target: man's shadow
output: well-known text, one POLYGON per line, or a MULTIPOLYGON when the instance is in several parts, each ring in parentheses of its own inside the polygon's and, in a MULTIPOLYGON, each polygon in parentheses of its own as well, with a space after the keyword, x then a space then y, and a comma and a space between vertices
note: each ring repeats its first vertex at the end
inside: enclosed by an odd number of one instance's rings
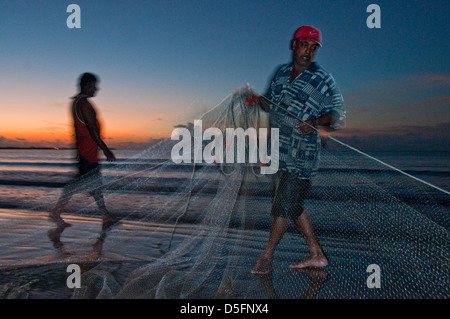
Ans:
MULTIPOLYGON (((50 229, 47 234, 49 239, 53 244, 53 247, 59 251, 63 257, 66 257, 72 255, 65 250, 64 244, 61 240, 61 236, 65 229, 69 228, 70 226, 66 224, 62 224, 64 225, 59 225, 55 228, 50 229)), ((108 233, 117 223, 103 222, 101 231, 99 236, 96 241, 92 246, 94 253, 99 257, 102 255, 103 245, 108 233)))
MULTIPOLYGON (((304 275, 309 279, 309 285, 305 292, 298 299, 315 299, 318 294, 321 290, 329 274, 324 269, 317 268, 308 267, 308 268, 297 269, 293 270, 304 275)), ((273 284, 273 278, 272 273, 264 275, 258 276, 260 280, 262 286, 266 292, 269 299, 279 299, 273 284)))

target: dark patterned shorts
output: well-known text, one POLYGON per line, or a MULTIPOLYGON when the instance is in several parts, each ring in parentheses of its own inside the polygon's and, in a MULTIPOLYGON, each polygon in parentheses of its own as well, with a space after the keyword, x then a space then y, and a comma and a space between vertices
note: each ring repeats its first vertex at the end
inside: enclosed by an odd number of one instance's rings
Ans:
POLYGON ((302 213, 304 209, 303 206, 303 202, 310 192, 311 182, 309 179, 302 179, 298 177, 298 174, 282 171, 281 174, 272 207, 271 214, 274 217, 279 217, 297 219, 302 213))
POLYGON ((102 176, 101 176, 99 163, 91 163, 85 158, 81 155, 78 155, 78 174, 76 180, 79 184, 84 185, 84 188, 89 188, 88 193, 92 195, 97 192, 99 192, 102 186, 102 176))
POLYGON ((99 163, 92 163, 90 162, 85 158, 81 155, 78 155, 78 177, 82 177, 88 174, 89 172, 89 175, 98 174, 100 173, 99 167, 99 163))

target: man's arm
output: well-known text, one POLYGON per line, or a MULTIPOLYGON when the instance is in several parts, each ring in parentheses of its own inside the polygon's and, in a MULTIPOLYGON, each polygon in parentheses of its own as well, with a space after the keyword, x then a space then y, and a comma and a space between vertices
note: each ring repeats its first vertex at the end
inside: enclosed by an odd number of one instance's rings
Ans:
MULTIPOLYGON (((306 122, 316 128, 320 126, 327 131, 332 131, 342 129, 345 125, 346 113, 344 101, 341 93, 339 89, 336 85, 333 78, 330 74, 326 80, 328 88, 325 93, 325 97, 322 102, 322 113, 323 115, 315 119, 307 121, 306 122)), ((307 125, 302 123, 297 126, 303 134, 310 134, 314 132, 314 129, 307 125)))
POLYGON ((324 127, 327 131, 331 131, 333 130, 330 126, 334 124, 336 122, 331 114, 327 114, 315 119, 306 121, 299 124, 295 127, 299 129, 301 133, 307 135, 311 134, 315 131, 314 128, 318 128, 319 126, 324 127))
POLYGON ((91 104, 85 99, 80 101, 79 108, 80 114, 92 138, 102 151, 105 155, 108 161, 112 161, 116 159, 114 155, 101 138, 99 129, 97 126, 97 122, 96 113, 91 104))

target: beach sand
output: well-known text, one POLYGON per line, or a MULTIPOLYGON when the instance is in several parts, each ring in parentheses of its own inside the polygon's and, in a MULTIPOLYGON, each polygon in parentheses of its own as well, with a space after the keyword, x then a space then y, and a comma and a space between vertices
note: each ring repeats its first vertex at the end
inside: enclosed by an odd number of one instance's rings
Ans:
MULTIPOLYGON (((339 236, 335 233, 322 233, 321 224, 317 225, 319 238, 330 261, 330 265, 322 269, 290 270, 289 265, 307 256, 308 250, 300 235, 293 230, 286 234, 275 254, 272 274, 264 276, 255 276, 250 273, 269 236, 266 230, 257 230, 230 229, 225 239, 225 247, 231 247, 216 263, 209 275, 214 285, 207 280, 187 297, 191 298, 260 299, 276 298, 287 299, 310 298, 338 299, 347 298, 429 298, 445 296, 448 291, 447 279, 443 274, 446 261, 436 265, 436 260, 429 261, 425 258, 417 258, 411 261, 406 249, 401 254, 399 248, 411 247, 412 243, 395 243, 390 251, 386 251, 386 242, 370 242, 353 237, 339 236), (370 274, 366 270, 369 264, 379 264, 381 271, 381 288, 368 288, 367 279, 370 274)), ((47 212, 1 209, 0 214, 2 229, 0 233, 1 253, 0 298, 93 298, 97 297, 110 298, 120 291, 133 272, 142 267, 146 267, 167 254, 173 225, 127 220, 102 231, 101 218, 67 214, 64 219, 73 225, 60 232, 47 218, 47 212), (69 275, 66 268, 70 264, 80 265, 85 278, 90 278, 90 286, 82 290, 67 287, 66 281, 69 275), (108 282, 109 293, 100 290, 99 283, 108 282)), ((146 281, 149 291, 164 277, 177 276, 183 279, 183 271, 190 270, 186 264, 181 263, 173 268, 155 271, 146 281)), ((173 249, 199 232, 197 224, 178 224, 172 244, 173 249)), ((166 298, 181 298, 176 284, 165 294, 166 298)), ((153 297, 155 292, 149 292, 147 297, 153 297)), ((188 279, 194 274, 186 273, 188 279)))

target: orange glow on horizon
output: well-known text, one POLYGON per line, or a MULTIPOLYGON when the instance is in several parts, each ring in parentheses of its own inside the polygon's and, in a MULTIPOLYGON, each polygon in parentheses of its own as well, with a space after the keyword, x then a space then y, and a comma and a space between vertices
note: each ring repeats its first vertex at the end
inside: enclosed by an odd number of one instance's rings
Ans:
MULTIPOLYGON (((70 112, 69 103, 51 104, 40 101, 0 100, 0 108, 3 114, 0 118, 0 147, 72 147, 74 142, 72 118, 70 112)), ((107 144, 111 147, 118 145, 124 146, 135 143, 148 144, 153 140, 170 137, 174 125, 179 124, 176 120, 178 113, 173 110, 161 108, 161 112, 150 109, 134 109, 130 108, 117 111, 106 107, 100 108, 95 105, 98 112, 98 119, 101 125, 101 134, 107 144)))
MULTIPOLYGON (((41 128, 37 128, 15 125, 10 125, 7 127, 2 126, 0 133, 0 147, 60 147, 62 148, 73 147, 74 141, 73 129, 71 125, 66 125, 66 127, 54 127, 53 129, 41 128)), ((170 138, 173 127, 169 125, 165 127, 159 127, 152 130, 137 130, 136 127, 125 127, 115 128, 111 125, 102 129, 101 135, 107 145, 113 148, 120 147, 135 143, 140 144, 150 144, 152 140, 166 138, 170 138)))

